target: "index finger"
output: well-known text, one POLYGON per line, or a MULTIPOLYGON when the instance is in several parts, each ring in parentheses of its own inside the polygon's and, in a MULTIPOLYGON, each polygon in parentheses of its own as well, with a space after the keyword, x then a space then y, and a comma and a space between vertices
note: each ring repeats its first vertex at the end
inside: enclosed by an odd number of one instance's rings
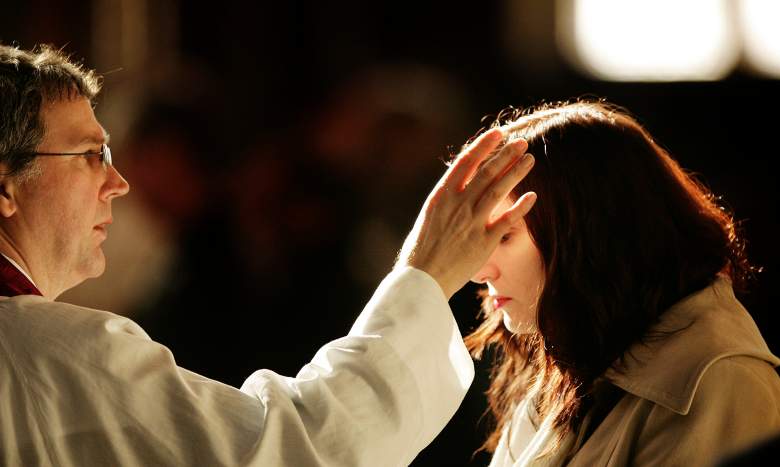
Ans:
POLYGON ((493 128, 480 135, 471 145, 459 154, 445 176, 445 183, 451 184, 456 184, 458 191, 462 191, 467 183, 483 160, 503 141, 504 136, 501 128, 493 128))

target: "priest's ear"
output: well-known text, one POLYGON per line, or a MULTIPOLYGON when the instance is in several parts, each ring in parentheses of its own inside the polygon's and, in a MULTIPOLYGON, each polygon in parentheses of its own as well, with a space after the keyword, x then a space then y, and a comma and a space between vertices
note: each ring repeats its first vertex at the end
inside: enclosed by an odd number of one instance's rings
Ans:
POLYGON ((16 199, 16 194, 18 190, 19 180, 16 175, 9 175, 10 171, 7 164, 0 162, 0 216, 3 218, 9 218, 15 213, 17 208, 16 199))

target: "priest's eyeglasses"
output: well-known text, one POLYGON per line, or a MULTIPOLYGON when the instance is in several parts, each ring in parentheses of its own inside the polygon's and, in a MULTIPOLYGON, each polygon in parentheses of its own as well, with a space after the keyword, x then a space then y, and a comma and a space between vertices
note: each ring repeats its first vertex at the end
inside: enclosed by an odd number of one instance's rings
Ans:
POLYGON ((93 156, 99 156, 102 163, 104 167, 108 167, 113 165, 112 160, 111 152, 109 146, 106 144, 102 144, 100 152, 91 151, 78 153, 47 152, 43 152, 33 153, 33 155, 38 156, 86 156, 84 157, 93 156))

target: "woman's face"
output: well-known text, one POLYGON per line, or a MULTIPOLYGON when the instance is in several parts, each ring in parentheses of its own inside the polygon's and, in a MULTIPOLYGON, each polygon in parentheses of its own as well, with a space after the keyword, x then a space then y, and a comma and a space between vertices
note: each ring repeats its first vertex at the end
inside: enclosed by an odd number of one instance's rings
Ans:
MULTIPOLYGON (((502 240, 488 260, 472 278, 474 282, 487 284, 490 297, 494 309, 503 313, 503 323, 510 332, 522 334, 536 331, 536 315, 538 299, 544 284, 544 267, 540 252, 534 243, 526 227, 525 220, 520 220, 502 240)), ((512 206, 512 200, 508 198, 501 203, 492 214, 491 219, 496 219, 512 206)))

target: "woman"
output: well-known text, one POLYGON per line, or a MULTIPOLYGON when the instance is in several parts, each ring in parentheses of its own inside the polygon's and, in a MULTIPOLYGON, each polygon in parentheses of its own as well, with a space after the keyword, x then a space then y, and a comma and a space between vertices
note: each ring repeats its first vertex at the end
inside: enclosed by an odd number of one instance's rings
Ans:
POLYGON ((498 121, 509 142, 523 138, 536 158, 535 167, 493 215, 499 216, 519 195, 533 190, 539 197, 533 209, 507 235, 472 280, 488 285, 483 307, 484 321, 465 341, 477 359, 491 345, 496 350, 488 401, 497 424, 482 448, 495 452, 491 465, 705 465, 780 430, 780 379, 774 369, 780 360, 772 355, 749 315, 734 297, 732 287, 742 289, 755 271, 746 260, 743 242, 730 215, 716 203, 714 196, 684 171, 627 112, 601 101, 542 106, 532 113, 508 115, 498 121))

